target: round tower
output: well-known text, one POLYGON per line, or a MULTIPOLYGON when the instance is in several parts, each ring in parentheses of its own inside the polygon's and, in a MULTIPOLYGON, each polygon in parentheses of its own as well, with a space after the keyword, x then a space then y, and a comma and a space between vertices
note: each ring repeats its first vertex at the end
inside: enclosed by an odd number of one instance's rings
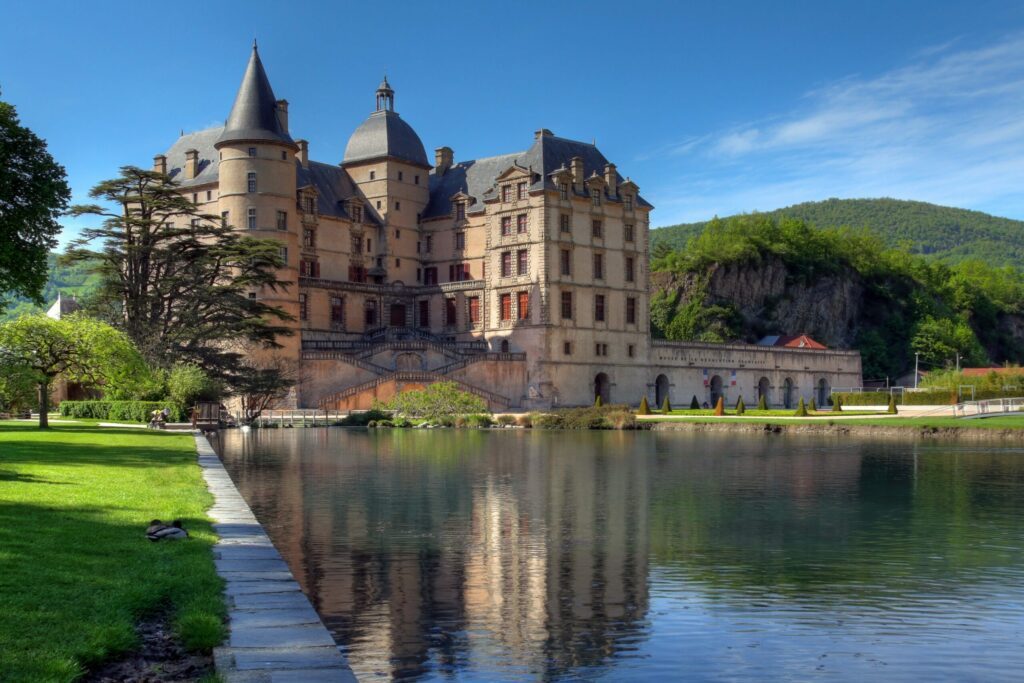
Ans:
MULTIPOLYGON (((223 130, 215 145, 219 153, 219 193, 221 213, 233 228, 257 238, 279 240, 287 266, 279 273, 279 279, 292 283, 287 290, 255 292, 265 303, 281 307, 293 316, 296 333, 300 325, 298 274, 299 244, 299 218, 296 207, 296 154, 298 147, 288 133, 287 102, 275 98, 254 42, 252 53, 232 108, 223 130)), ((298 334, 278 340, 285 348, 277 352, 295 359, 300 357, 301 338, 298 334)))

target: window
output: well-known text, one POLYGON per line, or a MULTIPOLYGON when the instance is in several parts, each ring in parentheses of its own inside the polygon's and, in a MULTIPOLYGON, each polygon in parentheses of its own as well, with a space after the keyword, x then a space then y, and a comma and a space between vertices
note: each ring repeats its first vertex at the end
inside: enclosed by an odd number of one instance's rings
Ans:
POLYGON ((369 253, 372 251, 372 239, 370 238, 366 238, 366 252, 369 253))
POLYGON ((593 279, 603 279, 603 254, 598 253, 593 255, 593 279))
POLYGON ((601 205, 601 190, 596 188, 591 191, 592 206, 597 207, 601 205))
POLYGON ((509 202, 511 198, 511 185, 504 185, 501 190, 501 201, 505 203, 509 202))
POLYGON ((287 212, 283 211, 277 211, 277 217, 276 226, 279 231, 287 231, 287 212))
POLYGON ((288 249, 285 245, 279 248, 279 254, 281 259, 287 267, 288 264, 288 249))
POLYGON ((605 343, 595 343, 595 355, 600 356, 608 356, 608 345, 605 343))
POLYGON ((375 170, 370 170, 369 175, 369 180, 375 180, 375 170))
POLYGON ((315 248, 316 244, 316 230, 312 228, 303 228, 303 246, 310 248, 315 248))
POLYGON ((628 357, 633 358, 635 355, 635 345, 633 344, 628 344, 627 347, 627 353, 628 357))
POLYGON ((396 200, 395 205, 395 210, 400 210, 401 206, 400 202, 396 200))
POLYGON ((500 276, 504 278, 512 276, 512 253, 508 251, 501 253, 500 276))
POLYGON ((255 193, 257 190, 257 176, 255 172, 249 172, 247 175, 247 189, 249 193, 255 193))
POLYGON ((637 299, 634 297, 626 297, 626 323, 630 325, 635 325, 637 321, 637 299))
POLYGON ((469 265, 464 263, 457 264, 453 264, 449 266, 449 281, 465 281, 471 279, 469 265))
POLYGON ((402 171, 398 171, 398 179, 399 181, 403 181, 404 177, 404 175, 402 171))
POLYGON ((445 298, 445 326, 457 326, 457 306, 456 299, 452 298, 445 298))
POLYGON ((632 195, 625 195, 624 200, 624 207, 626 211, 633 211, 633 199, 632 195))
POLYGON ((198 202, 198 198, 197 193, 193 193, 192 196, 192 202, 193 204, 197 204, 198 202))
POLYGON ((380 200, 377 200, 376 203, 376 207, 378 210, 381 209, 382 204, 380 200))
POLYGON ((415 175, 414 176, 414 183, 415 185, 419 185, 420 176, 417 174, 415 175))
POLYGON ((401 233, 399 229, 396 229, 395 232, 395 238, 396 240, 400 239, 401 235, 401 233))
POLYGON ((517 191, 517 200, 522 200, 526 199, 527 182, 519 182, 516 189, 517 191))
POLYGON ((454 238, 455 244, 454 248, 457 250, 461 250, 465 249, 465 232, 456 232, 454 238))
POLYGON ((361 237, 356 235, 351 235, 351 250, 352 254, 362 254, 362 249, 363 243, 361 237))
POLYGON ((480 298, 475 296, 473 297, 468 297, 467 299, 470 323, 475 326, 479 324, 481 319, 480 316, 480 298))
POLYGON ((419 314, 419 326, 423 328, 430 328, 429 313, 429 300, 421 300, 418 302, 419 314))
POLYGON ((254 301, 258 298, 256 292, 249 292, 248 295, 249 300, 254 301))
POLYGON ((330 319, 332 327, 344 327, 344 297, 332 296, 330 299, 330 319))
POLYGON ((517 316, 519 320, 527 320, 529 317, 529 295, 527 291, 520 291, 518 294, 518 299, 517 303, 518 305, 517 316))
POLYGON ((282 150, 281 153, 281 159, 284 161, 288 160, 287 159, 287 155, 286 151, 282 150))
POLYGON ((568 199, 568 183, 562 183, 559 185, 560 197, 563 201, 568 199))
POLYGON ((247 225, 248 229, 252 230, 256 229, 256 208, 249 208, 247 211, 247 225))
POLYGON ((518 214, 516 221, 516 230, 517 234, 521 234, 526 233, 527 229, 527 214, 518 214))
POLYGON ((603 225, 601 220, 592 220, 592 236, 596 238, 603 238, 603 225))
POLYGON ((198 219, 191 219, 190 222, 190 227, 194 230, 198 228, 200 224, 200 220, 198 219))
POLYGON ((528 274, 528 249, 517 250, 517 275, 524 276, 528 274))
POLYGON ((561 292, 561 318, 564 320, 571 320, 573 317, 573 301, 572 292, 561 292))
POLYGON ((425 253, 432 253, 432 235, 427 235, 425 239, 425 253))
POLYGON ((634 242, 634 228, 633 224, 625 224, 624 229, 624 240, 627 242, 634 242))
POLYGON ((319 277, 319 263, 310 259, 302 259, 300 262, 300 277, 319 277))
POLYGON ((212 191, 208 190, 206 192, 206 200, 209 201, 212 199, 212 191))
POLYGON ((437 285, 437 267, 428 267, 423 270, 424 284, 427 285, 437 285))
POLYGON ((416 281, 421 283, 422 279, 422 272, 421 268, 417 268, 416 271, 416 281))
POLYGON ((395 267, 397 268, 401 266, 401 263, 399 258, 396 258, 395 261, 395 267))
POLYGON ((511 308, 512 303, 511 294, 501 294, 499 299, 500 303, 499 310, 500 308, 501 321, 510 321, 512 317, 511 308))
POLYGON ((313 214, 315 209, 315 205, 314 196, 308 194, 303 196, 303 208, 304 212, 309 214, 313 214))
POLYGON ((300 320, 308 320, 308 310, 307 295, 303 293, 299 293, 299 316, 300 320))
POLYGON ((455 206, 456 212, 456 220, 465 220, 465 204, 462 202, 457 202, 455 206))
POLYGON ((605 295, 599 294, 595 296, 595 322, 605 322, 605 295))
POLYGON ((360 223, 362 222, 363 216, 362 205, 352 205, 352 218, 353 222, 360 223))
POLYGON ((511 234, 511 216, 503 216, 501 219, 501 236, 507 236, 511 234))
POLYGON ((257 151, 255 147, 249 147, 248 150, 248 156, 253 158, 256 157, 257 151))
POLYGON ((635 282, 635 273, 634 258, 629 256, 625 257, 625 280, 628 282, 635 282))
POLYGON ((565 233, 571 233, 570 220, 570 216, 567 214, 560 214, 560 232, 565 233))
POLYGON ((354 282, 365 282, 367 277, 366 271, 365 267, 359 266, 349 266, 349 281, 354 282))
POLYGON ((572 343, 569 341, 563 341, 563 354, 567 356, 572 354, 572 343))
POLYGON ((564 249, 560 253, 560 273, 564 276, 571 276, 571 254, 570 250, 564 249))
POLYGON ((364 322, 367 327, 373 326, 377 324, 377 310, 376 301, 367 301, 365 305, 364 314, 364 322))
POLYGON ((222 224, 226 226, 229 222, 229 211, 223 211, 222 210, 221 215, 222 224))

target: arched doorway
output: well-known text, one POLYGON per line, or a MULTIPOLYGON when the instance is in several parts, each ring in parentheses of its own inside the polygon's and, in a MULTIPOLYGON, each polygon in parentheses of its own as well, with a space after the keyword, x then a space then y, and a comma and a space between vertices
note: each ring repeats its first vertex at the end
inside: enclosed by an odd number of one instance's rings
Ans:
POLYGON ((656 406, 660 407, 669 396, 669 381, 666 375, 662 374, 657 376, 655 384, 656 394, 656 406))
POLYGON ((594 392, 595 400, 598 395, 601 399, 603 404, 608 404, 610 401, 610 381, 608 375, 603 372, 596 374, 594 382, 594 392))
POLYGON ((722 378, 718 375, 714 375, 710 381, 710 405, 713 409, 717 404, 719 398, 724 398, 723 385, 722 378))
POLYGON ((406 306, 403 304, 392 304, 390 307, 390 325, 393 327, 406 327, 406 306))
POLYGON ((826 406, 830 398, 830 388, 826 379, 821 377, 817 385, 817 404, 820 408, 826 406))
POLYGON ((770 383, 767 377, 762 377, 758 383, 758 401, 763 397, 767 406, 771 408, 770 383))
POLYGON ((508 340, 502 340, 500 344, 500 353, 508 353, 510 349, 508 340))
POLYGON ((793 382, 790 378, 786 378, 783 387, 783 404, 784 408, 789 409, 793 407, 793 391, 794 389, 793 382))

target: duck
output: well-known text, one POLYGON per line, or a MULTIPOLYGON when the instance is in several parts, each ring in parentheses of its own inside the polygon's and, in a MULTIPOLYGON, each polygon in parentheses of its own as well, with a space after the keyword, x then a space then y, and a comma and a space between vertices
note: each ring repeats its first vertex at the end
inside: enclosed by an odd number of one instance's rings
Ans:
POLYGON ((184 529, 180 520, 174 520, 170 525, 164 524, 160 519, 153 519, 145 532, 148 539, 154 542, 166 539, 175 540, 189 537, 188 531, 184 529))

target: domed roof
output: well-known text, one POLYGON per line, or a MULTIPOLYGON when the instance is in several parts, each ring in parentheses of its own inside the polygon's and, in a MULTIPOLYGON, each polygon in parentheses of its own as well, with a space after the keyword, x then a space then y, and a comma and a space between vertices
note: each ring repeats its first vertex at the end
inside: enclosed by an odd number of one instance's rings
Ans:
POLYGON ((361 161, 389 157, 430 168, 424 147, 419 137, 410 125, 400 118, 397 113, 387 110, 379 110, 370 115, 355 131, 349 139, 345 151, 343 160, 345 164, 361 161))

